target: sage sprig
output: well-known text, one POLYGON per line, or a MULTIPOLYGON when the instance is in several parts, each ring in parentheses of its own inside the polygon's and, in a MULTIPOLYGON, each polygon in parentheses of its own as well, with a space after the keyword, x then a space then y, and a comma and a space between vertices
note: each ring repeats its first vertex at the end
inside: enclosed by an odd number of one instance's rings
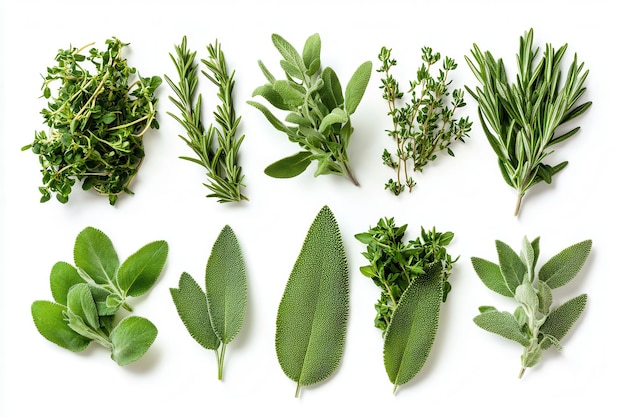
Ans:
POLYGON ((283 123, 263 104, 253 101, 247 101, 251 105, 260 110, 274 128, 286 134, 289 140, 298 144, 302 150, 295 154, 280 160, 268 166, 265 171, 267 175, 277 178, 287 178, 294 177, 304 172, 313 161, 317 161, 317 167, 314 176, 332 174, 348 177, 355 185, 359 185, 348 158, 348 146, 354 129, 349 118, 355 111, 363 96, 371 75, 372 63, 368 61, 360 65, 350 79, 344 92, 336 72, 329 67, 322 67, 320 59, 321 47, 321 40, 318 34, 311 35, 305 42, 301 55, 289 42, 275 33, 272 37, 272 42, 283 58, 280 62, 281 67, 285 72, 285 79, 276 79, 261 60, 258 64, 267 80, 266 84, 254 90, 253 96, 261 96, 277 109, 288 112, 283 123))
POLYGON ((416 75, 416 79, 409 82, 408 100, 402 101, 405 94, 391 71, 397 63, 391 56, 391 49, 383 46, 378 56, 381 66, 377 71, 383 74, 381 89, 383 99, 387 101, 393 128, 386 132, 394 140, 396 147, 395 151, 384 150, 382 157, 384 164, 395 170, 395 177, 388 180, 385 187, 397 196, 407 187, 411 192, 416 183, 410 173, 411 169, 415 172, 422 172, 427 163, 436 159, 439 152, 445 150, 451 156, 455 156, 450 146, 455 141, 464 142, 469 133, 472 124, 467 116, 457 120, 453 118, 456 110, 466 105, 462 88, 454 89, 450 100, 449 86, 452 82, 449 74, 457 68, 457 63, 451 57, 445 57, 436 78, 431 73, 435 66, 441 59, 441 54, 425 46, 422 50, 422 64, 416 75))
POLYGON ((30 149, 39 156, 43 185, 38 189, 42 195, 41 202, 47 202, 54 193, 59 202, 67 203, 74 184, 82 181, 83 190, 92 189, 107 197, 113 206, 121 193, 133 194, 129 187, 138 170, 145 155, 143 137, 150 128, 158 128, 155 92, 162 80, 159 76, 142 77, 134 67, 130 67, 122 54, 124 47, 128 45, 115 37, 106 41, 107 49, 102 52, 92 46, 86 55, 81 52, 91 45, 80 48, 71 47, 65 50, 59 50, 55 58, 56 65, 48 67, 42 87, 43 97, 48 100, 48 105, 41 112, 49 131, 36 131, 34 141, 21 149, 30 149))
POLYGON ((453 232, 438 233, 435 228, 427 232, 422 228, 420 237, 407 243, 402 240, 408 225, 396 226, 393 218, 381 218, 377 225, 368 231, 354 236, 361 242, 367 245, 367 251, 362 253, 370 263, 360 268, 362 274, 373 281, 382 290, 381 295, 375 306, 376 313, 375 326, 382 330, 384 340, 383 357, 386 370, 395 392, 398 386, 407 383, 419 373, 429 356, 438 328, 441 303, 446 301, 451 286, 448 280, 450 276, 453 264, 458 258, 453 260, 445 248, 452 240, 454 236, 453 232))
POLYGON ((480 84, 475 90, 467 89, 477 102, 479 107, 478 112, 482 127, 492 148, 497 155, 499 167, 506 183, 517 191, 517 201, 514 214, 518 215, 524 195, 533 186, 543 181, 550 184, 553 176, 564 168, 568 162, 564 161, 553 166, 548 164, 547 157, 555 151, 551 147, 575 135, 581 128, 565 128, 566 124, 586 112, 592 103, 580 101, 586 89, 584 85, 589 70, 583 71, 583 63, 579 64, 576 54, 564 79, 560 68, 567 48, 566 44, 555 50, 551 44, 546 44, 544 53, 537 62, 539 48, 533 47, 533 30, 531 29, 521 37, 517 60, 518 72, 515 82, 509 83, 502 59, 496 60, 489 51, 483 53, 475 43, 471 52, 472 58, 466 57, 467 62, 480 84))
POLYGON ((290 275, 280 302, 277 315, 275 343, 278 360, 283 371, 289 378, 297 383, 296 392, 297 398, 302 386, 314 384, 326 379, 336 370, 343 354, 345 341, 349 308, 349 283, 348 266, 339 228, 333 213, 328 206, 324 206, 317 215, 310 227, 290 275))
POLYGON ((226 225, 221 231, 214 244, 206 266, 204 291, 189 274, 185 272, 181 275, 178 288, 171 288, 170 292, 179 315, 191 336, 204 348, 215 351, 218 364, 218 379, 222 380, 226 345, 232 341, 241 329, 247 307, 247 286, 246 271, 242 253, 236 235, 230 226, 226 225))
POLYGON ((128 315, 116 324, 116 314, 121 307, 131 311, 126 299, 144 294, 153 286, 161 273, 167 257, 168 247, 166 241, 156 241, 145 245, 120 264, 118 256, 109 238, 100 230, 89 227, 78 233, 74 248, 74 266, 66 262, 57 262, 50 272, 50 287, 54 301, 38 300, 32 304, 31 311, 35 325, 42 336, 59 346, 75 352, 83 351, 93 340, 111 351, 111 358, 121 366, 126 365, 140 358, 153 343, 157 335, 157 328, 146 318, 128 315))
POLYGON ((202 74, 218 87, 218 97, 220 104, 213 113, 217 126, 210 124, 206 127, 203 123, 202 110, 202 94, 196 94, 198 84, 196 52, 191 52, 187 47, 187 40, 184 36, 180 44, 175 46, 176 56, 170 55, 178 74, 177 84, 165 74, 165 78, 170 87, 175 93, 177 98, 170 96, 170 99, 180 111, 180 116, 168 112, 185 130, 187 136, 178 135, 194 152, 197 157, 182 156, 181 158, 198 164, 205 168, 208 182, 204 184, 211 192, 207 197, 217 198, 219 202, 235 202, 248 199, 242 192, 244 175, 238 161, 239 151, 245 135, 238 135, 237 131, 241 118, 236 115, 233 98, 234 80, 235 71, 229 72, 221 45, 217 40, 211 45, 207 46, 209 60, 200 60, 210 72, 202 71, 202 74))
POLYGON ((522 366, 519 377, 523 376, 526 369, 539 363, 542 357, 542 351, 554 346, 561 351, 561 341, 581 315, 586 305, 587 295, 581 294, 553 309, 553 290, 570 282, 581 270, 590 252, 592 244, 591 240, 582 241, 566 248, 548 260, 539 270, 535 272, 539 255, 539 237, 530 242, 525 236, 519 256, 511 247, 500 241, 496 241, 499 264, 475 257, 471 258, 474 269, 485 285, 495 292, 514 299, 519 305, 513 314, 500 311, 491 306, 483 306, 479 308, 480 314, 474 318, 474 322, 483 329, 520 343, 524 348, 521 358, 522 366))

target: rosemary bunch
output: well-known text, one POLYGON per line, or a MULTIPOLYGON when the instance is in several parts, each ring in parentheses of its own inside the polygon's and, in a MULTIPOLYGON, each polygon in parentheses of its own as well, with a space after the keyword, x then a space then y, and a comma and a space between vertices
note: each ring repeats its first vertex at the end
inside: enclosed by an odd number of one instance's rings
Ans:
POLYGON ((396 60, 391 58, 391 50, 383 46, 378 57, 382 65, 377 71, 383 74, 381 89, 383 98, 387 101, 389 109, 388 115, 393 119, 393 129, 386 132, 396 143, 395 159, 389 150, 385 149, 382 156, 383 163, 396 171, 395 179, 389 179, 385 187, 398 196, 407 186, 410 193, 416 184, 409 172, 411 164, 414 172, 421 172, 428 162, 436 159, 438 151, 447 150, 448 155, 455 156, 449 146, 456 140, 463 142, 468 135, 472 124, 467 117, 457 120, 453 118, 455 111, 465 105, 463 89, 452 90, 452 100, 447 99, 450 95, 448 88, 451 83, 449 79, 450 72, 458 68, 453 58, 445 57, 437 77, 433 77, 430 72, 433 67, 441 58, 440 52, 434 53, 430 47, 422 47, 422 64, 416 75, 416 80, 409 82, 410 86, 408 93, 411 97, 399 108, 400 100, 405 96, 391 72, 392 67, 396 65, 396 60))
POLYGON ((187 40, 184 36, 181 43, 175 47, 176 57, 170 55, 178 73, 179 81, 177 85, 166 75, 164 77, 178 98, 169 97, 179 110, 181 115, 169 114, 182 125, 188 136, 178 135, 194 152, 198 158, 184 156, 180 158, 199 164, 205 168, 208 181, 204 185, 212 192, 206 196, 217 198, 220 203, 248 200, 246 196, 242 194, 243 178, 241 167, 238 163, 238 153, 245 135, 237 136, 237 130, 241 117, 236 116, 232 95, 235 82, 234 77, 235 72, 228 72, 224 55, 217 39, 214 44, 207 46, 209 60, 201 60, 210 73, 202 70, 202 74, 218 87, 218 97, 220 103, 213 115, 219 128, 211 124, 206 128, 202 122, 202 94, 196 94, 198 82, 196 58, 196 52, 191 52, 187 47, 187 40))
POLYGON ((515 189, 518 194, 515 215, 519 214, 523 196, 533 186, 542 181, 551 183, 552 177, 567 165, 567 160, 552 166, 546 163, 546 157, 554 152, 550 147, 571 137, 579 131, 579 126, 561 133, 560 129, 568 122, 584 113, 592 105, 590 101, 578 104, 586 89, 584 85, 589 70, 583 72, 583 63, 579 64, 576 54, 562 83, 560 65, 567 48, 567 43, 556 50, 547 43, 543 55, 537 62, 538 48, 533 48, 533 30, 531 29, 520 38, 519 52, 517 56, 518 72, 515 82, 509 84, 502 59, 495 60, 490 52, 483 53, 475 44, 471 52, 474 62, 466 55, 466 60, 480 84, 474 91, 467 89, 478 103, 480 121, 490 144, 497 156, 500 169, 507 184, 515 189))

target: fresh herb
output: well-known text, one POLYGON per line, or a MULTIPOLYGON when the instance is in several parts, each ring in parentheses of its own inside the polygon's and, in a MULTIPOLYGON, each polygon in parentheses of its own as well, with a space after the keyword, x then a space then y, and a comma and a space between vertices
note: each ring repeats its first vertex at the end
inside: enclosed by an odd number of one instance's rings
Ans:
POLYGON ((54 301, 39 300, 34 302, 31 309, 34 322, 39 332, 48 340, 62 347, 75 352, 83 351, 93 340, 111 351, 111 358, 122 366, 139 359, 149 348, 157 336, 157 329, 149 320, 136 316, 128 316, 116 323, 116 314, 121 307, 133 311, 127 302, 128 298, 143 295, 153 286, 161 273, 167 257, 168 247, 166 241, 155 241, 144 246, 120 264, 117 254, 109 238, 100 230, 89 227, 78 233, 74 248, 74 266, 65 262, 57 262, 50 272, 50 286, 54 301))
POLYGON ((277 109, 289 112, 284 119, 289 125, 282 122, 262 104, 252 101, 247 102, 261 111, 274 128, 286 134, 289 140, 298 144, 303 149, 299 152, 276 162, 266 168, 265 173, 274 178, 292 178, 305 171, 312 161, 317 161, 318 165, 314 175, 333 174, 348 177, 355 185, 359 185, 351 166, 348 155, 348 147, 353 130, 350 117, 355 111, 363 96, 371 75, 372 63, 368 61, 359 66, 349 81, 344 93, 335 71, 329 67, 322 67, 320 60, 321 42, 318 33, 311 36, 306 40, 301 56, 294 47, 279 35, 273 34, 272 42, 284 59, 279 63, 285 72, 285 80, 277 80, 260 60, 259 65, 268 82, 254 90, 253 96, 260 95, 277 109))
POLYGON ((49 131, 36 132, 34 141, 21 149, 30 149, 39 156, 44 185, 38 188, 42 194, 41 202, 49 201, 53 192, 60 203, 66 203, 73 186, 77 180, 82 182, 82 189, 94 189, 101 194, 108 196, 110 204, 114 206, 121 192, 132 194, 129 188, 132 180, 137 173, 144 156, 143 136, 149 128, 158 128, 155 91, 161 83, 161 77, 142 77, 122 56, 123 47, 128 45, 114 38, 106 41, 107 48, 104 52, 91 47, 87 56, 81 53, 88 45, 79 49, 72 47, 66 50, 59 50, 55 58, 57 65, 48 68, 42 87, 43 95, 48 101, 48 106, 41 111, 49 131), (52 89, 59 83, 56 98, 52 94, 52 89), (91 73, 85 63, 91 63, 95 73, 91 73))
POLYGON ((320 211, 311 225, 289 278, 278 309, 275 341, 277 357, 284 374, 297 383, 296 398, 299 394, 301 387, 317 383, 329 377, 339 365, 343 352, 345 340, 349 307, 349 277, 347 260, 338 225, 332 211, 325 205, 320 211))
POLYGON ((242 326, 247 306, 247 287, 245 267, 240 247, 233 230, 228 225, 223 228, 214 244, 206 266, 205 281, 206 293, 187 272, 182 274, 179 281, 179 288, 171 288, 170 292, 179 315, 191 336, 204 348, 215 351, 218 364, 218 379, 222 380, 226 345, 232 341, 239 332, 242 326))
POLYGON ((526 369, 539 363, 542 357, 542 351, 553 345, 561 351, 561 340, 581 315, 586 305, 587 295, 583 294, 573 298, 556 308, 552 308, 553 300, 552 290, 568 283, 579 273, 591 250, 592 240, 586 240, 575 244, 563 250, 549 260, 535 273, 539 255, 539 237, 531 242, 524 238, 519 256, 507 245, 500 241, 496 241, 499 265, 474 256, 471 260, 476 273, 487 287, 497 293, 514 299, 519 305, 513 314, 499 311, 493 306, 483 306, 479 308, 480 314, 474 318, 474 322, 483 329, 520 343, 524 348, 521 358, 522 366, 519 376, 521 379, 526 369))
POLYGON ((169 97, 180 111, 180 117, 170 112, 167 113, 178 121, 185 130, 187 137, 179 135, 194 152, 198 158, 184 156, 180 158, 199 164, 205 168, 208 182, 204 184, 211 192, 207 197, 217 198, 219 202, 235 202, 248 199, 242 193, 243 177, 238 160, 239 150, 245 135, 238 136, 237 131, 241 118, 236 116, 233 99, 234 77, 235 71, 229 73, 220 43, 216 40, 214 44, 207 46, 209 60, 200 60, 210 72, 210 74, 202 70, 202 74, 218 87, 218 98, 221 103, 213 114, 219 128, 211 124, 206 128, 202 121, 202 95, 196 93, 198 83, 196 53, 187 49, 187 40, 184 36, 181 43, 175 47, 176 57, 170 54, 178 73, 179 80, 177 85, 166 75, 165 79, 178 98, 169 97))
POLYGON ((456 121, 453 116, 457 109, 465 106, 463 89, 452 90, 452 99, 449 101, 450 72, 457 68, 456 62, 451 58, 445 56, 436 78, 431 75, 434 65, 442 58, 439 52, 434 53, 430 47, 422 47, 422 64, 416 75, 416 80, 409 81, 409 90, 410 98, 400 108, 401 100, 405 94, 401 90, 398 82, 391 73, 392 67, 397 64, 396 60, 391 58, 391 50, 383 46, 378 58, 382 65, 377 71, 383 74, 382 83, 383 97, 387 102, 389 110, 388 114, 393 121, 393 130, 387 130, 388 135, 397 143, 395 151, 384 150, 382 157, 384 164, 395 170, 395 177, 388 180, 385 188, 398 195, 407 187, 411 192, 416 183, 410 173, 409 164, 415 172, 421 172, 428 162, 435 160, 439 151, 446 150, 449 155, 455 156, 450 146, 452 142, 458 140, 463 142, 471 129, 472 124, 467 116, 456 121))
POLYGON ((563 132, 566 123, 583 114, 592 105, 590 101, 579 104, 586 89, 584 84, 589 71, 583 71, 583 63, 579 64, 576 54, 562 83, 560 66, 567 48, 567 44, 556 50, 547 43, 543 56, 537 62, 538 48, 533 48, 533 29, 520 36, 520 47, 517 56, 518 72, 515 83, 509 84, 502 59, 495 60, 490 52, 483 53, 476 44, 471 52, 474 61, 466 57, 467 62, 481 85, 474 91, 467 89, 479 104, 479 117, 484 131, 490 144, 497 156, 500 169, 506 183, 517 191, 518 197, 514 214, 518 215, 523 197, 532 186, 543 181, 550 184, 553 176, 564 168, 568 162, 564 161, 553 166, 548 164, 547 157, 555 151, 549 148, 575 135, 581 129, 577 127, 563 132))
POLYGON ((408 225, 396 226, 393 218, 381 218, 377 225, 368 231, 354 236, 361 242, 367 245, 367 251, 362 254, 371 263, 360 268, 361 273, 372 280, 382 290, 380 298, 375 305, 376 315, 374 326, 381 329, 384 340, 384 363, 390 380, 394 385, 394 393, 398 386, 409 381, 420 371, 427 359, 434 341, 437 330, 441 303, 445 302, 451 289, 449 279, 453 264, 458 258, 453 260, 445 248, 452 240, 455 235, 451 232, 440 233, 434 228, 428 232, 421 228, 421 237, 404 244, 403 238, 408 225))

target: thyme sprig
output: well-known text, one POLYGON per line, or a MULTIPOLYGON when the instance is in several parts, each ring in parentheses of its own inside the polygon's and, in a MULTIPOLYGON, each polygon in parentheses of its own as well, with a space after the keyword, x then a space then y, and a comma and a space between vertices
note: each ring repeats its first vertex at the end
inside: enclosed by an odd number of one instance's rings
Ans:
POLYGON ((576 127, 563 133, 559 131, 568 122, 583 114, 592 105, 591 101, 579 103, 585 91, 584 83, 589 71, 583 71, 583 63, 579 64, 576 54, 562 83, 560 66, 567 48, 567 43, 556 50, 547 43, 543 56, 537 61, 539 48, 533 48, 533 30, 531 29, 520 38, 519 52, 517 56, 518 72, 514 83, 509 84, 502 58, 496 60, 489 51, 483 53, 476 44, 471 51, 473 60, 466 56, 466 60, 481 86, 474 90, 466 88, 478 103, 480 121, 489 142, 496 154, 501 172, 507 184, 515 189, 518 194, 515 215, 519 214, 523 197, 530 188, 541 181, 551 183, 553 176, 564 168, 568 162, 564 161, 552 166, 545 159, 555 151, 548 148, 575 135, 581 128, 576 127))
POLYGON ((441 60, 441 54, 425 46, 422 50, 422 64, 416 75, 416 79, 409 82, 410 87, 407 92, 410 97, 405 103, 401 101, 405 94, 390 71, 398 63, 391 56, 391 50, 383 46, 378 57, 382 65, 377 71, 383 74, 381 81, 382 96, 387 102, 394 129, 387 130, 388 135, 396 142, 395 158, 389 150, 385 149, 382 156, 383 163, 396 171, 395 179, 389 179, 385 187, 398 196, 407 186, 410 193, 416 184, 410 173, 410 164, 414 172, 421 172, 428 162, 435 160, 439 151, 446 150, 449 155, 455 156, 449 145, 456 140, 463 142, 471 129, 472 124, 467 116, 458 120, 452 117, 457 109, 466 105, 462 88, 451 91, 453 99, 449 100, 450 72, 457 68, 457 64, 451 57, 445 57, 437 76, 433 77, 431 73, 435 64, 441 60))
POLYGON ((181 44, 175 46, 176 56, 169 54, 177 70, 179 80, 177 85, 165 74, 165 79, 178 98, 169 97, 180 111, 180 117, 168 111, 168 114, 180 123, 185 130, 187 136, 179 135, 194 152, 198 158, 184 156, 180 158, 199 164, 205 168, 208 181, 204 185, 212 192, 206 196, 217 198, 220 203, 249 200, 242 192, 244 177, 238 161, 238 152, 245 135, 238 136, 237 131, 241 118, 236 116, 233 99, 234 77, 235 72, 228 72, 225 58, 219 42, 207 46, 209 59, 200 60, 209 71, 201 71, 203 75, 219 88, 217 95, 220 102, 213 114, 218 127, 212 124, 205 126, 202 121, 202 94, 195 94, 198 84, 196 52, 191 52, 187 47, 187 38, 183 37, 181 44))

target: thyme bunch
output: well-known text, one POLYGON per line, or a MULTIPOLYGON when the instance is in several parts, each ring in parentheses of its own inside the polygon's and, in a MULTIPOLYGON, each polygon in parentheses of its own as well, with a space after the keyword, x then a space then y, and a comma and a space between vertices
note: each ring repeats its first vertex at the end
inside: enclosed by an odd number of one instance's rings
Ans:
POLYGON ((196 94, 198 84, 196 52, 191 52, 187 47, 187 38, 183 37, 181 44, 175 46, 176 56, 169 54, 177 70, 179 80, 177 85, 165 74, 165 79, 174 92, 177 98, 169 97, 180 111, 180 116, 168 112, 185 130, 187 136, 179 135, 198 157, 181 156, 181 158, 198 164, 205 168, 208 182, 204 184, 211 192, 207 197, 217 198, 220 203, 249 200, 242 192, 244 177, 238 161, 239 149, 245 135, 238 136, 237 131, 241 118, 236 116, 233 99, 234 71, 229 73, 224 55, 219 42, 206 46, 209 58, 200 60, 209 71, 201 71, 218 89, 217 96, 220 102, 213 114, 217 125, 210 124, 206 127, 202 121, 202 94, 196 94))
POLYGON ((158 128, 155 91, 162 81, 159 76, 141 77, 135 68, 128 66, 127 61, 122 55, 123 48, 128 45, 115 38, 106 41, 107 49, 102 52, 92 46, 86 55, 81 52, 93 44, 79 48, 71 47, 65 50, 59 50, 55 58, 57 64, 48 68, 42 85, 43 97, 48 100, 48 106, 40 111, 49 130, 36 132, 34 141, 21 149, 30 149, 39 156, 43 185, 39 189, 42 195, 41 202, 47 202, 54 193, 59 202, 66 203, 75 181, 82 181, 82 189, 94 189, 107 197, 113 206, 122 192, 132 194, 129 187, 140 166, 144 156, 143 135, 151 128, 158 128), (55 97, 52 90, 58 86, 55 97))
POLYGON ((466 105, 462 88, 453 90, 451 100, 449 100, 450 73, 457 68, 457 63, 451 58, 445 57, 436 77, 430 74, 436 64, 441 60, 441 54, 425 46, 422 50, 422 66, 417 70, 416 79, 409 82, 410 87, 407 93, 409 99, 402 103, 405 93, 401 91, 399 84, 390 71, 398 63, 391 56, 391 50, 383 46, 378 58, 382 65, 377 71, 383 74, 381 89, 383 98, 387 103, 394 128, 386 131, 396 144, 396 150, 392 152, 385 148, 382 157, 383 163, 396 171, 395 177, 388 180, 385 187, 398 196, 407 186, 410 193, 416 184, 410 173, 410 165, 414 172, 421 172, 428 162, 435 160, 439 151, 446 150, 450 156, 455 156, 450 147, 452 142, 458 140, 462 142, 467 137, 472 125, 468 117, 454 120, 453 116, 457 109, 466 105))
POLYGON ((502 59, 496 60, 490 52, 482 52, 476 44, 471 51, 472 58, 466 57, 467 62, 480 84, 474 91, 466 88, 479 105, 479 117, 486 136, 497 156, 500 169, 506 183, 517 191, 517 201, 514 214, 518 216, 524 195, 533 186, 543 181, 550 184, 553 176, 564 168, 568 162, 564 161, 553 166, 547 163, 547 157, 554 152, 551 147, 573 136, 579 131, 579 126, 562 132, 566 124, 584 113, 592 105, 591 100, 581 104, 580 100, 586 89, 584 85, 589 70, 583 71, 583 63, 579 64, 576 54, 570 65, 566 76, 563 80, 560 67, 567 48, 566 44, 555 50, 551 44, 546 44, 543 56, 537 61, 539 49, 533 46, 533 30, 529 29, 520 39, 517 61, 518 73, 513 83, 509 83, 502 59))

